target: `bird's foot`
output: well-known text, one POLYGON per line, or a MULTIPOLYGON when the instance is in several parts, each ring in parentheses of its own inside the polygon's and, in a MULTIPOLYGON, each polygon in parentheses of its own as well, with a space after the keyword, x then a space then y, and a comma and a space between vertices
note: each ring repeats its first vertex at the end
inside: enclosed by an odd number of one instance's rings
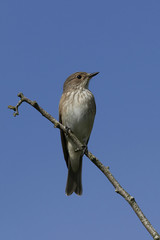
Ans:
POLYGON ((76 147, 75 152, 82 151, 83 155, 84 155, 85 152, 89 150, 88 149, 87 145, 83 145, 79 148, 77 148, 76 147))
POLYGON ((65 126, 66 132, 65 133, 67 137, 71 131, 71 129, 69 127, 65 126))

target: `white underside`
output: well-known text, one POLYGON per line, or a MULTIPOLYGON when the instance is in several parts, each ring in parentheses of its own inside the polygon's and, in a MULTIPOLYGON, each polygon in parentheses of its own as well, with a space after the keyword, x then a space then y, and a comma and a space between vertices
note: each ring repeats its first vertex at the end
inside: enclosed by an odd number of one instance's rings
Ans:
MULTIPOLYGON (((87 141, 90 135, 93 125, 95 114, 95 109, 96 108, 92 109, 91 101, 93 104, 94 98, 91 92, 87 89, 83 90, 85 91, 79 91, 79 94, 74 95, 73 91, 70 96, 70 100, 74 98, 73 104, 66 104, 65 103, 63 112, 65 112, 65 113, 62 117, 62 123, 73 131, 73 132, 77 137, 83 144, 87 144, 87 141), (87 98, 89 100, 86 100, 86 96, 87 98)), ((74 170, 78 169, 79 165, 79 163, 78 158, 79 160, 82 153, 83 152, 77 151, 79 152, 75 152, 76 147, 70 139, 68 139, 68 145, 67 145, 71 163, 73 170, 74 170)), ((66 93, 69 94, 71 93, 66 93)))

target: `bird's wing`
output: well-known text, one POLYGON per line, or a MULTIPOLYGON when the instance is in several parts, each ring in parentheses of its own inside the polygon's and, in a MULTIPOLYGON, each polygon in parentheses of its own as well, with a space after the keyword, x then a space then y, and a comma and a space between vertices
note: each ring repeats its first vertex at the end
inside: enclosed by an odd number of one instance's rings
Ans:
MULTIPOLYGON (((69 156, 67 147, 66 138, 64 133, 61 129, 60 131, 61 139, 63 151, 64 157, 68 168, 68 158, 69 156)), ((59 112, 59 122, 62 123, 61 115, 59 112)))

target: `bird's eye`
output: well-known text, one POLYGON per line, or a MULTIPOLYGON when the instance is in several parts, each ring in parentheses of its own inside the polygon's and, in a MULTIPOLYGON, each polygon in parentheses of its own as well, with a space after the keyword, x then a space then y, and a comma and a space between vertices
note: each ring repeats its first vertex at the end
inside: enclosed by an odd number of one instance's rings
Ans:
POLYGON ((80 79, 81 79, 81 75, 78 75, 77 78, 80 79))

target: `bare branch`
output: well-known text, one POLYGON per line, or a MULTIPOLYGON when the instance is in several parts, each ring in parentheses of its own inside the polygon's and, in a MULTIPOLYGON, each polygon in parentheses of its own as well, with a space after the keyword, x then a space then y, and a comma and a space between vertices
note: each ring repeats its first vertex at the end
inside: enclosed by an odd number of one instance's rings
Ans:
POLYGON ((38 105, 36 101, 32 101, 24 96, 23 93, 19 93, 18 96, 20 99, 16 106, 8 106, 8 108, 13 110, 14 112, 14 116, 20 115, 19 114, 18 109, 20 105, 24 102, 28 103, 36 109, 46 118, 51 122, 53 123, 55 128, 58 128, 65 132, 77 146, 77 149, 83 149, 84 149, 84 150, 84 154, 99 168, 108 179, 111 183, 115 189, 115 192, 121 195, 130 205, 144 226, 148 231, 150 233, 154 240, 160 240, 160 236, 153 227, 149 221, 145 216, 140 208, 136 202, 134 197, 130 195, 127 191, 125 191, 112 174, 109 170, 109 167, 104 166, 86 147, 85 150, 83 144, 78 140, 78 139, 72 132, 71 130, 66 128, 65 126, 60 123, 47 112, 42 108, 38 105))

